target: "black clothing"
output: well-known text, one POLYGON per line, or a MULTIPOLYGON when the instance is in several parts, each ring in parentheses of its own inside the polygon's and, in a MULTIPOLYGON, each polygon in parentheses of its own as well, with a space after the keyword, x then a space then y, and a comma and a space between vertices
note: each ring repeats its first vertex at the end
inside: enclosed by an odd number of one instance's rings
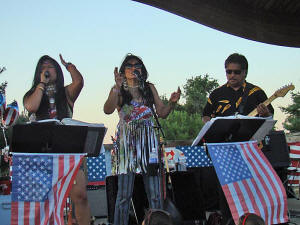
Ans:
MULTIPOLYGON (((248 90, 248 94, 247 99, 245 103, 243 113, 238 113, 243 115, 247 115, 253 110, 261 103, 265 101, 267 97, 264 91, 258 87, 250 83, 245 82, 241 88, 236 91, 229 86, 228 84, 224 84, 224 85, 214 90, 210 95, 207 101, 207 103, 203 111, 203 116, 216 117, 230 116, 235 114, 237 112, 240 105, 245 91, 248 90)), ((268 104, 268 108, 271 113, 274 114, 274 110, 272 106, 268 104)))
MULTIPOLYGON (((68 104, 66 95, 65 90, 66 90, 65 87, 63 88, 58 89, 55 95, 55 100, 57 112, 57 118, 58 120, 62 120, 64 118, 72 118, 73 108, 68 104)), ((36 120, 40 120, 49 119, 49 100, 48 96, 44 93, 38 110, 35 114, 36 116, 36 120)))

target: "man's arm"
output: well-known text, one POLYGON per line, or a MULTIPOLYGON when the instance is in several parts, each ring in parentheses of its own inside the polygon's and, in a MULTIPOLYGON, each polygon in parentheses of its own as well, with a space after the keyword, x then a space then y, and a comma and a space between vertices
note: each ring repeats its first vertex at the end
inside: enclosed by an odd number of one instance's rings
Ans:
POLYGON ((203 122, 205 123, 211 120, 211 117, 207 116, 203 116, 202 119, 203 122))

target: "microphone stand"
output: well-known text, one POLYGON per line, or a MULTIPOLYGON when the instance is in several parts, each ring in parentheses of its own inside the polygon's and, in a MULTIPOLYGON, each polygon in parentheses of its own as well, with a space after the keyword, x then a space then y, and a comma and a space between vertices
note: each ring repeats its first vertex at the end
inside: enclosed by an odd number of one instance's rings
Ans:
MULTIPOLYGON (((166 195, 165 196, 164 183, 164 169, 162 159, 163 155, 162 154, 162 149, 163 143, 159 137, 158 143, 159 141, 158 155, 158 159, 159 169, 158 174, 160 182, 160 199, 162 206, 163 208, 164 206, 164 202, 166 195)), ((153 128, 156 128, 158 130, 158 134, 160 132, 164 140, 165 136, 164 132, 160 124, 157 116, 155 110, 154 112, 153 106, 150 106, 151 111, 154 116, 156 122, 156 126, 153 128)))
POLYGON ((166 200, 167 195, 164 184, 166 180, 164 178, 164 165, 162 159, 163 156, 165 161, 167 171, 168 183, 166 187, 168 187, 171 192, 172 196, 172 200, 176 199, 175 198, 171 180, 170 174, 167 157, 164 149, 165 141, 164 143, 165 136, 164 132, 160 124, 157 116, 153 108, 153 106, 150 107, 156 121, 157 126, 154 128, 158 129, 162 136, 159 140, 158 156, 159 156, 158 160, 159 166, 159 175, 161 191, 161 202, 163 205, 163 207, 169 207, 165 205, 165 203, 167 204, 165 200, 166 200))

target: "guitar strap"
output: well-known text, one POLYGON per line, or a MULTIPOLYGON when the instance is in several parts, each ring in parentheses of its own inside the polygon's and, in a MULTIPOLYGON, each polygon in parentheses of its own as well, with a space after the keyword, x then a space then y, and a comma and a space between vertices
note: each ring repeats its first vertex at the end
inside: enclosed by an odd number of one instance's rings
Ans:
POLYGON ((242 98, 242 100, 237 110, 239 114, 243 115, 246 102, 247 102, 248 96, 250 89, 248 83, 246 83, 246 88, 245 86, 244 92, 242 98))

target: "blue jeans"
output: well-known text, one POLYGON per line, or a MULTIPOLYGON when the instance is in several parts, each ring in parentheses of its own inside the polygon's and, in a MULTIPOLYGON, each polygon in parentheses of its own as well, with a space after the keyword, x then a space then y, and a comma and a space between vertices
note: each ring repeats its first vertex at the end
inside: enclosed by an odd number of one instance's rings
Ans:
MULTIPOLYGON (((114 218, 114 225, 127 225, 129 218, 129 209, 130 203, 132 196, 134 184, 135 173, 130 172, 132 173, 118 175, 118 190, 115 207, 114 218)), ((160 195, 160 184, 158 176, 150 176, 146 174, 143 174, 144 185, 148 200, 149 204, 149 208, 156 209, 161 209, 162 205, 160 195)))

